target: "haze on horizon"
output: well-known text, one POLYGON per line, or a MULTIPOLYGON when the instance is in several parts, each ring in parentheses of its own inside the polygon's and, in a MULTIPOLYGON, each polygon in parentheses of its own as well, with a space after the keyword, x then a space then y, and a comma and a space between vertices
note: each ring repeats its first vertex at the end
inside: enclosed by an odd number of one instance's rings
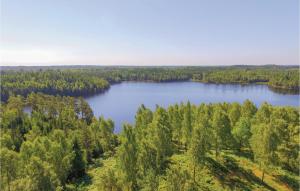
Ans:
POLYGON ((1 22, 0 65, 4 66, 19 65, 122 65, 237 65, 263 65, 267 64, 286 65, 299 65, 299 0, 294 0, 226 0, 190 0, 186 1, 174 0, 135 0, 117 1, 91 0, 87 1, 75 0, 71 1, 65 0, 1 0, 1 22))

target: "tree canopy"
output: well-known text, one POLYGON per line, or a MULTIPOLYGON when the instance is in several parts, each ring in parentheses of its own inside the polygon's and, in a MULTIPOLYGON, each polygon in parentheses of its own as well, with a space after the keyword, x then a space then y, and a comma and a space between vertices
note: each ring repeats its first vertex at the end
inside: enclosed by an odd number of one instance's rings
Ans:
POLYGON ((124 81, 151 81, 158 82, 181 81, 187 81, 192 80, 207 83, 237 83, 241 84, 254 83, 260 83, 267 84, 272 90, 284 93, 299 93, 299 71, 297 67, 271 66, 241 66, 219 67, 129 67, 82 67, 44 67, 38 68, 34 67, 24 68, 10 68, 1 70, 1 100, 6 101, 10 95, 21 95, 26 96, 33 92, 37 92, 54 95, 73 96, 83 96, 90 95, 102 92, 108 89, 111 84, 118 83, 124 81))
POLYGON ((253 160, 259 165, 263 173, 260 180, 265 181, 264 174, 274 167, 297 173, 299 172, 299 109, 292 107, 284 107, 274 106, 264 103, 258 108, 248 99, 242 104, 236 103, 208 104, 194 105, 188 102, 174 105, 164 108, 159 106, 153 111, 142 105, 137 111, 134 124, 125 124, 121 134, 114 134, 114 124, 112 120, 101 117, 96 119, 87 103, 81 98, 54 96, 37 93, 31 93, 26 98, 19 96, 11 96, 7 102, 1 105, 0 113, 1 129, 1 190, 74 190, 79 189, 77 182, 87 178, 89 169, 101 167, 101 160, 108 160, 117 161, 109 166, 105 166, 98 188, 102 190, 198 190, 208 189, 209 181, 204 179, 208 169, 217 174, 214 168, 223 169, 219 163, 223 162, 234 169, 238 168, 231 164, 227 164, 230 159, 224 159, 224 153, 230 151, 234 153, 249 153, 253 160), (25 105, 31 108, 30 115, 22 110, 25 105), (173 162, 176 157, 180 163, 173 162))

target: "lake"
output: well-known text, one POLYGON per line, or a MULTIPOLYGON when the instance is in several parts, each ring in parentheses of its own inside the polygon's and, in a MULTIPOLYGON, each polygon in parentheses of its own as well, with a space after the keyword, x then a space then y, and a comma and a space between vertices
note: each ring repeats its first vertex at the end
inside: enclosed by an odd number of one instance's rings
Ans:
POLYGON ((133 123, 135 114, 139 106, 142 104, 149 108, 154 109, 156 104, 166 107, 172 104, 190 101, 192 104, 225 102, 236 102, 243 103, 247 98, 253 102, 258 106, 265 101, 273 105, 280 105, 299 106, 299 95, 278 94, 272 91, 265 85, 256 85, 220 84, 209 84, 194 82, 175 82, 161 83, 139 82, 123 82, 123 83, 112 85, 110 89, 104 93, 88 97, 85 98, 93 110, 94 114, 98 117, 102 115, 106 118, 111 118, 115 123, 115 132, 118 133, 121 131, 121 127, 124 122, 133 123))

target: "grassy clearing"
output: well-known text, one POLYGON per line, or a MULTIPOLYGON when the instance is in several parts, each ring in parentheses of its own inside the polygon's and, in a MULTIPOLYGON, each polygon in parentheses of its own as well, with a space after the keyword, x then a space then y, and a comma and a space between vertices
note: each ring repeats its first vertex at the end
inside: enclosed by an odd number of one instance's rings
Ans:
MULTIPOLYGON (((231 152, 223 152, 217 161, 213 155, 209 156, 205 167, 196 171, 196 180, 199 190, 238 190, 245 191, 249 190, 260 191, 288 191, 299 190, 299 176, 278 168, 273 168, 268 170, 265 175, 264 184, 261 180, 261 171, 258 165, 245 156, 239 156, 231 152)), ((90 184, 84 187, 84 190, 95 191, 100 190, 101 178, 107 170, 115 167, 116 163, 116 159, 112 157, 101 161, 98 167, 92 168, 88 171, 88 175, 91 179, 90 184)), ((182 154, 172 155, 169 161, 169 167, 176 166, 188 171, 192 175, 192 166, 188 157, 182 154)), ((159 190, 166 190, 166 179, 164 175, 159 176, 159 190)))

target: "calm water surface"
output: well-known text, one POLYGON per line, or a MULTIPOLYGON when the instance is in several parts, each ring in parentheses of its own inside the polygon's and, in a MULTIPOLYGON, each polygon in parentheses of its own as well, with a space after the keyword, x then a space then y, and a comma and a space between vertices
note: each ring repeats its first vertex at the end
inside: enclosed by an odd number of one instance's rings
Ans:
POLYGON ((124 82, 120 84, 112 85, 108 92, 85 98, 93 110, 96 117, 103 115, 106 118, 110 118, 114 120, 115 124, 115 132, 121 132, 121 127, 124 122, 133 123, 135 114, 139 106, 143 104, 147 107, 154 109, 156 104, 165 107, 172 104, 189 101, 194 104, 224 102, 237 102, 241 103, 248 99, 255 103, 258 106, 265 101, 273 105, 280 105, 299 106, 299 95, 286 95, 273 92, 265 85, 228 85, 206 84, 195 82, 181 82, 159 83, 137 82, 124 82))

